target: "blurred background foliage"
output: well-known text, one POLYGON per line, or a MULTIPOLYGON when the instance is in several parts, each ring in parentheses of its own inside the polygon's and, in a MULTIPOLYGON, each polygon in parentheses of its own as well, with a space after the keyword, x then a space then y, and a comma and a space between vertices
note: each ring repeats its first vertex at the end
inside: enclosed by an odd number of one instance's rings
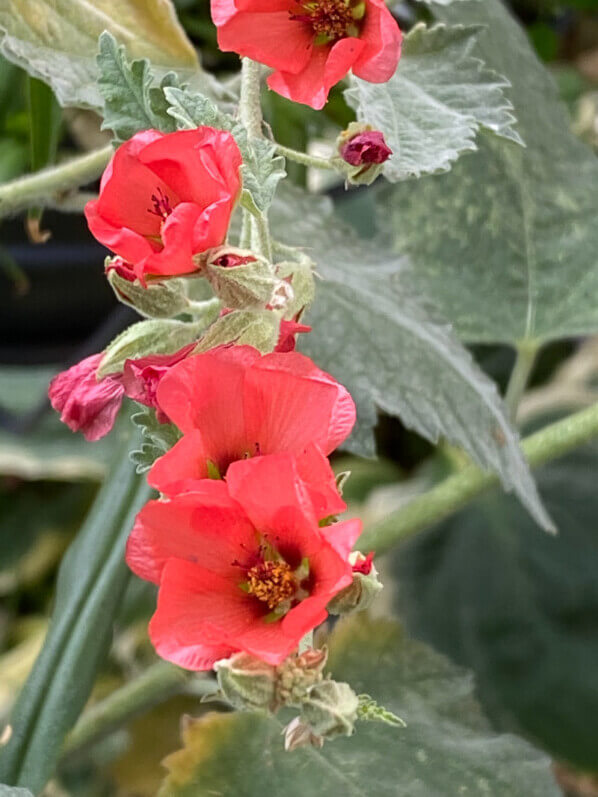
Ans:
MULTIPOLYGON (((431 529, 381 564, 388 587, 384 603, 396 606, 409 631, 476 672, 480 698, 497 727, 525 734, 554 756, 561 784, 568 794, 598 796, 598 669, 598 539, 596 535, 596 446, 590 446, 540 471, 539 486, 562 533, 555 540, 539 534, 516 500, 498 493, 486 496, 436 529, 431 529)), ((82 215, 32 210, 25 216, 1 222, 0 237, 0 727, 40 647, 54 598, 53 589, 60 558, 82 523, 105 472, 118 428, 104 441, 90 445, 60 424, 45 400, 48 380, 56 371, 105 345, 133 316, 114 301, 102 275, 103 250, 89 236, 82 215)), ((159 760, 179 746, 178 723, 182 713, 204 711, 196 696, 176 696, 65 762, 48 795, 154 795, 165 774, 159 760)), ((547 64, 571 113, 573 131, 598 152, 598 0, 512 0, 509 4, 524 26, 540 58, 547 64)), ((92 112, 60 110, 49 89, 0 57, 0 183, 107 140, 92 112)), ((435 482, 450 465, 451 451, 434 454, 432 447, 404 429, 396 418, 381 416, 376 432, 381 458, 372 462, 339 455, 335 467, 353 472, 345 490, 351 511, 373 522, 435 482)), ((598 351, 595 341, 572 340, 545 346, 535 368, 531 388, 521 407, 521 417, 528 427, 597 399, 598 351)), ((131 579, 121 610, 111 657, 92 695, 95 701, 140 672, 153 658, 145 628, 155 600, 152 588, 131 579)), ((353 118, 337 86, 322 114, 267 93, 265 115, 280 143, 302 150, 330 141, 353 118)), ((179 16, 206 69, 226 77, 238 68, 236 55, 219 53, 207 0, 175 0, 179 16)), ((288 164, 291 180, 330 191, 344 217, 364 236, 372 234, 375 210, 369 194, 358 189, 345 194, 343 185, 318 183, 301 165, 288 164)), ((514 358, 507 346, 475 346, 472 353, 503 390, 514 358)), ((425 7, 392 3, 397 18, 406 29, 426 15, 425 7)))

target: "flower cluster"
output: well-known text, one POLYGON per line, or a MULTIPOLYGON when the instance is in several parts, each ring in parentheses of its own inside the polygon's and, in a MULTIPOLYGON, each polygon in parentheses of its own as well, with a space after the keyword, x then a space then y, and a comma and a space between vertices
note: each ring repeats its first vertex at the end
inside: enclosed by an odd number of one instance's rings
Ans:
POLYGON ((244 651, 276 665, 297 647, 302 637, 325 619, 327 603, 354 580, 348 555, 361 530, 357 520, 321 525, 345 509, 326 456, 348 436, 355 419, 354 405, 346 390, 307 358, 295 352, 261 355, 252 347, 234 346, 187 358, 171 368, 157 388, 157 404, 183 434, 179 442, 153 465, 148 480, 164 497, 148 504, 140 513, 128 543, 127 561, 134 572, 160 586, 157 611, 150 625, 150 635, 160 655, 190 669, 205 669, 236 651, 244 651))
MULTIPOLYGON (((160 656, 191 670, 217 669, 223 692, 232 694, 231 703, 301 706, 300 722, 287 728, 287 748, 352 731, 359 700, 349 687, 324 678, 325 651, 298 652, 301 641, 332 613, 346 613, 367 607, 380 589, 371 557, 351 551, 362 529, 359 519, 337 520, 346 507, 327 457, 350 435, 357 414, 349 391, 295 349, 296 335, 311 331, 300 319, 313 297, 313 264, 305 252, 278 245, 291 259, 276 263, 263 212, 244 207, 243 229, 238 248, 228 242, 234 208, 241 197, 243 157, 234 136, 228 131, 205 126, 166 134, 153 129, 140 131, 116 151, 101 180, 99 197, 84 209, 91 233, 111 251, 104 270, 119 300, 137 309, 146 319, 131 327, 106 348, 58 375, 49 386, 50 401, 70 428, 95 441, 110 430, 125 396, 146 407, 167 430, 163 455, 147 464, 149 484, 160 494, 139 512, 127 543, 126 562, 138 576, 158 586, 157 607, 148 632, 160 656)), ((400 57, 401 33, 383 0, 211 0, 220 47, 254 59, 275 69, 267 81, 272 89, 289 98, 321 109, 332 86, 349 72, 374 83, 389 80, 400 57)), ((391 153, 381 133, 356 122, 340 136, 332 163, 350 182, 372 182, 391 153)), ((228 126, 245 147, 247 141, 233 120, 228 126)))

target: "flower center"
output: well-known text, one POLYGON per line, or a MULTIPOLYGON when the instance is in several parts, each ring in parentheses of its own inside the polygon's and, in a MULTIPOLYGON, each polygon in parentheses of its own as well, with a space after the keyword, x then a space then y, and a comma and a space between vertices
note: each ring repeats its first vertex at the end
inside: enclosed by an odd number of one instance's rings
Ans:
POLYGON ((247 592, 266 604, 270 610, 276 609, 281 604, 289 600, 295 595, 297 587, 295 576, 290 566, 285 561, 263 561, 250 568, 247 572, 247 592))
POLYGON ((360 27, 366 12, 366 0, 310 0, 306 2, 299 2, 295 13, 291 12, 291 19, 301 21, 310 25, 315 33, 315 44, 328 44, 347 37, 358 37, 360 33, 360 27))
POLYGON ((161 188, 157 188, 157 193, 151 194, 151 199, 153 204, 153 208, 148 208, 148 212, 159 217, 163 220, 166 220, 173 211, 169 197, 163 192, 161 188))

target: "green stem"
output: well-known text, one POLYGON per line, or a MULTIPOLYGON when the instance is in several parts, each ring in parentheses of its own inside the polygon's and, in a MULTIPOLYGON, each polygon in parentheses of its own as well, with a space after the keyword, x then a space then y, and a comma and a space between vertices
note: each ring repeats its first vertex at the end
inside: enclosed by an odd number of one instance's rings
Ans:
POLYGON ((276 149, 278 153, 291 160, 300 164, 324 170, 334 170, 334 167, 329 159, 310 155, 284 146, 276 142, 276 149))
POLYGON ((113 153, 112 144, 92 152, 75 158, 58 166, 25 176, 0 186, 0 216, 4 216, 24 209, 31 206, 44 204, 49 197, 54 202, 60 199, 60 194, 86 184, 97 178, 103 171, 113 153))
POLYGON ((253 224, 251 215, 244 207, 242 210, 242 215, 241 230, 239 240, 239 248, 244 249, 249 249, 251 245, 252 228, 253 224))
POLYGON ((513 422, 516 420, 517 410, 521 399, 524 393, 534 366, 539 347, 535 342, 523 342, 517 346, 516 360, 510 378, 505 397, 505 402, 509 412, 510 417, 513 422))
POLYGON ((248 58, 242 58, 240 101, 240 118, 248 133, 249 138, 258 138, 263 136, 262 128, 263 118, 261 104, 261 65, 248 58))
MULTIPOLYGON (((67 738, 62 753, 63 760, 74 756, 123 725, 132 718, 175 695, 187 692, 193 674, 161 661, 150 667, 138 677, 130 681, 84 713, 67 738)), ((208 694, 214 691, 213 680, 206 678, 193 683, 193 694, 208 694), (200 685, 204 688, 198 691, 200 685)))
POLYGON ((272 245, 267 216, 260 212, 252 217, 253 224, 254 240, 252 240, 252 247, 260 253, 268 262, 272 263, 272 245))
MULTIPOLYGON (((247 131, 249 139, 262 137, 263 114, 261 104, 261 65, 248 58, 242 58, 240 101, 240 118, 247 131)), ((251 246, 270 262, 272 261, 272 245, 267 216, 261 212, 253 213, 250 225, 251 229, 251 246)))
MULTIPOLYGON (((356 547, 363 551, 374 551, 382 553, 423 529, 455 513, 484 490, 498 483, 497 476, 470 465, 447 478, 434 488, 411 501, 405 506, 389 515, 363 533, 356 547)), ((522 447, 530 466, 536 467, 561 456, 598 435, 598 402, 549 426, 523 440, 522 447)))

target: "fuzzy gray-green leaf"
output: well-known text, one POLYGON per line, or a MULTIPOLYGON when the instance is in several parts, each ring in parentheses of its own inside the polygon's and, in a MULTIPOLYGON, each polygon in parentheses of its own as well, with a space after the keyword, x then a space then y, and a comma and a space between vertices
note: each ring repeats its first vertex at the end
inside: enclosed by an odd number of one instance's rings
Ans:
POLYGON ((386 223, 397 251, 410 256, 413 268, 410 278, 412 289, 434 303, 463 339, 470 341, 515 343, 524 340, 541 341, 598 332, 598 161, 595 155, 571 133, 568 112, 560 100, 553 80, 534 53, 525 34, 499 0, 472 0, 432 9, 446 23, 478 23, 487 27, 479 36, 475 51, 488 65, 508 77, 513 87, 509 91, 526 149, 485 134, 479 139, 479 151, 461 159, 449 174, 425 178, 405 185, 380 187, 380 220, 386 223))
POLYGON ((300 245, 309 242, 309 253, 323 279, 318 282, 315 300, 304 320, 314 328, 298 345, 323 368, 331 373, 349 389, 357 404, 358 422, 350 446, 359 453, 374 454, 372 430, 377 421, 376 408, 400 417, 404 424, 436 443, 442 436, 465 450, 483 468, 498 473, 506 489, 513 489, 540 524, 551 529, 551 522, 542 507, 532 477, 519 445, 518 435, 511 426, 494 383, 484 375, 447 325, 436 322, 412 294, 407 262, 373 241, 360 239, 335 216, 328 202, 295 191, 282 193, 273 208, 274 231, 279 240, 300 245))
POLYGON ((509 82, 471 53, 481 30, 480 26, 455 26, 437 25, 431 29, 419 24, 405 37, 402 57, 395 75, 387 83, 373 84, 356 78, 345 96, 352 107, 356 109, 359 120, 370 124, 383 132, 393 154, 384 167, 384 176, 392 182, 440 171, 447 171, 462 153, 476 149, 476 136, 482 128, 493 132, 498 136, 522 143, 514 127, 513 107, 505 93, 509 82))

